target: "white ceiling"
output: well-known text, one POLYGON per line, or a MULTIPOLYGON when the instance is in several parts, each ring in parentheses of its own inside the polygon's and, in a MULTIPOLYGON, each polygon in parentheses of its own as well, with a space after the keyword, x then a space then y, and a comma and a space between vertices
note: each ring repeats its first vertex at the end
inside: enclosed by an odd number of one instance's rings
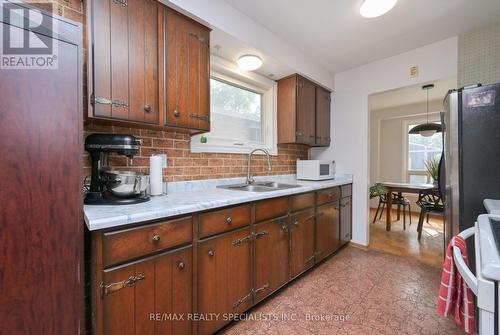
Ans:
POLYGON ((259 23, 296 47, 334 73, 359 66, 373 61, 391 56, 422 46, 448 38, 477 27, 500 21, 500 0, 400 0, 390 12, 378 18, 366 19, 359 15, 360 0, 320 0, 310 1, 288 0, 224 0, 229 4, 259 23))
POLYGON ((441 80, 423 84, 410 86, 375 94, 369 96, 369 105, 371 111, 388 108, 413 104, 418 103, 426 102, 426 91, 422 89, 422 86, 426 84, 435 84, 434 88, 429 90, 429 101, 438 100, 443 100, 448 90, 456 88, 457 82, 456 78, 448 78, 450 79, 441 80))
POLYGON ((274 80, 280 79, 295 72, 293 69, 281 62, 265 54, 253 47, 246 44, 229 34, 217 28, 212 29, 210 36, 211 53, 227 60, 233 63, 241 56, 247 54, 252 54, 257 55, 263 59, 263 63, 261 67, 253 72, 255 72, 274 80))

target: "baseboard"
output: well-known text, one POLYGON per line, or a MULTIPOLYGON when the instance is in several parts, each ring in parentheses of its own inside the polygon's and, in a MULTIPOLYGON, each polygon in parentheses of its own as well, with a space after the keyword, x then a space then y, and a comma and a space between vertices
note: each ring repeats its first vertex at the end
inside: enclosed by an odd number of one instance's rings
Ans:
POLYGON ((349 245, 353 247, 364 251, 368 251, 369 247, 361 244, 355 243, 351 241, 349 244, 349 245))

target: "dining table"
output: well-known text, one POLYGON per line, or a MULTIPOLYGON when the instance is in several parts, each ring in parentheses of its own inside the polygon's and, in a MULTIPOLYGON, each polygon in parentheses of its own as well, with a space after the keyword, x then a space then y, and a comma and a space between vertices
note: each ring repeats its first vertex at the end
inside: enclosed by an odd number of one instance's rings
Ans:
POLYGON ((389 182, 381 182, 379 183, 387 189, 387 199, 386 222, 386 231, 391 231, 391 219, 392 199, 394 193, 397 193, 400 197, 403 193, 418 194, 422 191, 432 190, 437 188, 437 185, 431 184, 413 184, 409 183, 389 182))

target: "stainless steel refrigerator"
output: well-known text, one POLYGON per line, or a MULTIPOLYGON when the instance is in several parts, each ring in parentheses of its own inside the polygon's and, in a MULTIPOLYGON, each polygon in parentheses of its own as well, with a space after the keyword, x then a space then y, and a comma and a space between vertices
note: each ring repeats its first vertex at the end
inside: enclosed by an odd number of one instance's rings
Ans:
POLYGON ((500 84, 484 86, 476 86, 450 91, 444 101, 444 111, 441 115, 443 130, 444 153, 440 168, 439 186, 445 203, 445 237, 446 245, 452 236, 469 227, 473 226, 479 214, 486 213, 482 202, 486 198, 500 199, 500 84))

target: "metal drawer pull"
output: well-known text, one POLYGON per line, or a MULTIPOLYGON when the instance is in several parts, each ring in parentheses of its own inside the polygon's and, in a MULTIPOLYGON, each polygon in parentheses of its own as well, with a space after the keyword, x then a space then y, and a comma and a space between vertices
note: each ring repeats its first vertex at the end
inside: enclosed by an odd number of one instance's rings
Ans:
POLYGON ((152 109, 150 105, 149 104, 145 104, 144 109, 144 110, 146 113, 150 113, 152 109))
POLYGON ((226 221, 227 224, 231 224, 232 222, 232 218, 229 216, 228 216, 225 221, 226 221))
POLYGON ((247 242, 251 240, 252 238, 252 236, 248 236, 246 237, 234 240, 232 243, 233 246, 238 246, 245 242, 247 242))
POLYGON ((209 256, 212 257, 216 254, 215 253, 213 250, 209 250, 208 253, 209 256))
POLYGON ((301 132, 296 132, 296 136, 298 137, 302 137, 303 135, 303 133, 301 132))
POLYGON ((176 107, 173 112, 175 118, 176 116, 176 118, 180 117, 180 113, 177 108, 178 107, 176 107))
POLYGON ((261 231, 263 232, 256 233, 255 236, 256 239, 270 234, 269 233, 268 231, 261 231))
POLYGON ((104 284, 100 284, 103 289, 103 293, 105 296, 110 294, 127 287, 131 287, 135 285, 137 282, 145 279, 145 276, 142 274, 140 274, 136 276, 132 276, 127 279, 123 281, 110 284, 106 285, 104 284))
POLYGON ((118 107, 128 108, 128 103, 124 101, 117 100, 113 100, 106 98, 102 97, 94 96, 94 99, 91 100, 95 103, 93 104, 100 104, 111 105, 114 107, 118 107))
POLYGON ((121 6, 126 6, 128 5, 127 0, 113 0, 113 3, 123 5, 121 6))
POLYGON ((239 299, 233 304, 233 308, 237 308, 239 306, 243 303, 245 302, 253 296, 254 292, 253 289, 250 293, 243 297, 239 299))
POLYGON ((192 118, 208 121, 209 120, 209 116, 205 115, 192 114, 188 115, 192 118))
POLYGON ((267 283, 261 287, 254 290, 254 294, 257 294, 262 291, 266 290, 269 286, 269 284, 267 283))
POLYGON ((160 235, 156 234, 157 235, 154 235, 152 239, 154 243, 155 242, 159 242, 161 238, 160 235))
POLYGON ((180 268, 181 270, 185 268, 185 263, 181 261, 181 262, 178 263, 179 270, 180 268))

